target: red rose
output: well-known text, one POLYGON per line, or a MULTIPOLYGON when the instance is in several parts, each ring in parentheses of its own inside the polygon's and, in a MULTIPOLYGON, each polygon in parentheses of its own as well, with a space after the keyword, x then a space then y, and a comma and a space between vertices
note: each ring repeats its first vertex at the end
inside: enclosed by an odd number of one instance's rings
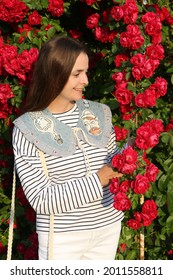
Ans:
POLYGON ((111 31, 109 35, 109 42, 112 43, 114 42, 114 40, 117 36, 118 32, 116 31, 111 31))
POLYGON ((152 220, 150 216, 147 214, 141 213, 141 219, 142 217, 141 224, 143 226, 150 226, 152 224, 152 220))
POLYGON ((125 174, 131 174, 135 169, 136 171, 136 164, 138 156, 137 152, 130 146, 129 147, 124 150, 123 149, 122 155, 124 163, 122 167, 121 172, 125 174))
MULTIPOLYGON (((148 142, 150 134, 153 134, 153 132, 152 128, 147 126, 148 125, 144 125, 147 123, 144 123, 143 125, 136 130, 137 137, 136 140, 136 144, 141 142, 141 143, 145 142, 144 143, 146 142, 146 146, 148 149, 149 144, 149 140, 148 142)), ((139 148, 144 149, 145 149, 144 146, 141 147, 138 145, 139 148)))
POLYGON ((145 23, 151 22, 155 21, 160 20, 158 16, 159 15, 157 15, 153 12, 148 12, 142 16, 142 22, 145 23))
POLYGON ((144 39, 138 26, 137 25, 133 25, 129 24, 126 29, 127 29, 127 31, 120 34, 120 43, 123 47, 135 50, 142 46, 144 42, 144 39))
POLYGON ((122 154, 123 158, 126 163, 132 164, 137 162, 138 154, 130 145, 129 147, 124 150, 123 150, 122 154))
POLYGON ((76 29, 71 29, 70 31, 69 29, 69 34, 70 34, 72 38, 77 39, 81 37, 82 36, 82 32, 80 30, 76 29))
POLYGON ((32 26, 33 25, 40 25, 41 23, 42 18, 36 10, 34 10, 28 17, 28 24, 32 26))
POLYGON ((155 182, 158 174, 159 172, 159 170, 157 166, 155 166, 152 162, 151 164, 147 165, 145 175, 149 180, 151 182, 155 182))
POLYGON ((154 35, 152 37, 152 41, 151 39, 152 44, 160 44, 162 41, 162 33, 158 33, 160 34, 154 35))
POLYGON ((166 125, 165 130, 167 132, 171 130, 173 130, 173 119, 170 119, 168 124, 166 125))
POLYGON ((159 120, 154 120, 153 118, 153 120, 146 122, 140 127, 136 130, 136 134, 137 136, 135 142, 138 148, 143 149, 141 150, 146 150, 158 144, 159 140, 160 133, 163 132, 164 128, 162 122, 159 120))
POLYGON ((164 131, 164 129, 163 124, 161 120, 155 120, 154 119, 150 120, 151 121, 145 123, 147 127, 150 127, 151 125, 152 130, 156 132, 158 135, 162 132, 164 131))
POLYGON ((148 190, 150 186, 149 181, 147 177, 140 174, 138 174, 135 179, 135 180, 131 182, 131 187, 136 194, 143 194, 148 190))
POLYGON ((31 48, 28 52, 28 53, 30 60, 30 64, 31 64, 35 63, 38 57, 39 52, 37 48, 31 48))
POLYGON ((118 69, 122 64, 122 63, 128 60, 129 59, 127 55, 121 54, 118 55, 117 54, 114 60, 115 65, 118 69))
POLYGON ((156 218, 158 213, 157 208, 157 206, 154 200, 146 200, 143 205, 142 207, 142 211, 145 215, 146 214, 150 215, 150 217, 152 220, 156 218))
POLYGON ((147 59, 143 67, 143 74, 145 78, 150 78, 154 73, 154 72, 159 65, 160 64, 159 60, 148 59, 148 61, 147 59))
POLYGON ((127 249, 125 248, 127 247, 125 243, 121 243, 119 246, 122 252, 123 252, 127 249))
POLYGON ((117 126, 114 127, 114 128, 116 139, 116 141, 120 141, 125 139, 127 135, 128 131, 128 130, 123 127, 121 128, 117 126))
POLYGON ((143 93, 139 93, 135 96, 134 101, 136 106, 138 107, 145 108, 146 106, 145 99, 145 95, 143 93))
POLYGON ((24 2, 22 2, 18 0, 10 0, 12 1, 7 0, 3 0, 3 4, 1 6, 0 16, 1 20, 6 21, 11 23, 12 22, 18 22, 22 21, 25 16, 28 12, 28 9, 24 2))
POLYGON ((127 221, 127 225, 131 228, 135 230, 139 229, 141 225, 140 226, 140 221, 135 219, 131 219, 127 221))
POLYGON ((158 9, 157 8, 156 13, 159 17, 161 21, 167 20, 170 16, 170 14, 167 8, 163 7, 164 8, 158 9))
POLYGON ((135 219, 139 221, 141 221, 142 217, 141 219, 141 213, 137 212, 135 212, 134 215, 135 219))
POLYGON ((133 92, 127 89, 126 87, 126 83, 124 84, 125 83, 120 83, 122 84, 118 85, 117 89, 116 89, 114 94, 118 102, 124 105, 127 104, 129 104, 131 101, 133 97, 133 92))
POLYGON ((114 6, 111 10, 111 14, 112 18, 116 20, 116 21, 120 21, 123 17, 124 16, 123 7, 121 6, 114 6))
POLYGON ((131 207, 131 202, 129 198, 128 198, 124 192, 118 192, 114 197, 114 202, 113 204, 114 208, 120 211, 125 211, 130 209, 131 207))
POLYGON ((147 47, 146 50, 146 54, 150 59, 157 60, 157 59, 162 60, 164 57, 164 47, 163 49, 162 45, 157 44, 153 44, 153 45, 147 47))
POLYGON ((111 8, 107 8, 107 9, 103 11, 102 15, 102 19, 105 24, 106 22, 106 24, 110 22, 111 8))
POLYGON ((167 252, 168 255, 172 255, 173 254, 173 250, 172 249, 167 252))
POLYGON ((151 107, 156 106, 156 95, 154 90, 151 89, 153 88, 149 88, 145 90, 143 94, 144 94, 144 98, 146 106, 147 107, 151 107))
POLYGON ((128 34, 132 36, 136 37, 141 35, 141 32, 139 26, 134 24, 131 24, 127 25, 126 29, 128 34))
POLYGON ((9 74, 14 75, 15 73, 13 69, 13 67, 16 67, 12 65, 11 65, 13 60, 13 62, 16 61, 16 58, 18 55, 17 51, 17 47, 16 46, 4 45, 4 48, 2 53, 3 63, 3 67, 9 74))
POLYGON ((20 65, 23 69, 26 73, 27 72, 31 70, 31 66, 30 59, 29 55, 28 50, 24 50, 20 55, 19 54, 18 61, 20 65))
POLYGON ((86 25, 89 29, 93 29, 93 28, 97 27, 100 16, 98 13, 94 13, 96 14, 93 14, 87 18, 86 25))
POLYGON ((49 12, 54 16, 56 17, 60 17, 64 12, 64 4, 63 0, 48 0, 49 4, 47 10, 49 12))
POLYGON ((141 35, 134 37, 130 39, 131 45, 130 43, 130 47, 132 50, 136 50, 140 48, 144 43, 144 37, 141 35))
POLYGON ((123 168, 122 166, 121 172, 125 174, 132 174, 136 169, 136 164, 133 163, 129 164, 128 163, 124 163, 123 168))
POLYGON ((120 192, 124 192, 124 193, 128 192, 130 185, 130 181, 128 180, 123 181, 120 185, 119 190, 120 188, 120 192))
POLYGON ((132 57, 131 57, 130 61, 133 65, 138 66, 143 66, 146 61, 146 56, 141 54, 137 54, 135 55, 132 57))
POLYGON ((112 161, 112 167, 119 169, 118 170, 118 171, 122 171, 121 170, 123 166, 124 162, 123 158, 121 154, 116 154, 118 155, 113 156, 112 161))
POLYGON ((138 6, 137 6, 135 1, 133 0, 126 0, 126 2, 123 6, 124 14, 124 23, 127 24, 134 24, 136 21, 138 17, 138 6))
POLYGON ((119 190, 119 179, 117 178, 113 178, 111 181, 109 188, 111 193, 116 194, 119 190))
POLYGON ((156 35, 160 34, 162 28, 162 24, 160 20, 155 20, 157 21, 150 22, 146 24, 145 31, 148 35, 152 36, 156 36, 156 35))
POLYGON ((109 39, 109 37, 111 33, 109 28, 105 27, 101 28, 102 27, 97 26, 94 31, 95 36, 97 40, 102 42, 105 43, 109 42, 110 37, 109 39))
POLYGON ((120 35, 120 44, 125 48, 130 48, 131 44, 130 43, 129 34, 126 32, 122 32, 120 35))
POLYGON ((112 80, 116 82, 117 86, 123 82, 125 81, 125 71, 121 71, 123 72, 118 72, 113 74, 112 76, 112 80))
POLYGON ((16 57, 18 53, 17 52, 17 48, 16 46, 4 45, 3 52, 2 54, 3 58, 9 57, 7 58, 10 60, 16 57))
POLYGON ((153 85, 149 86, 152 88, 154 88, 156 96, 158 99, 160 96, 164 96, 167 92, 167 87, 168 83, 165 79, 161 77, 157 77, 153 85))
POLYGON ((132 73, 133 77, 137 80, 141 80, 143 77, 143 67, 135 66, 133 67, 132 68, 132 73))
POLYGON ((87 5, 91 6, 92 5, 98 0, 86 0, 87 5))
POLYGON ((7 104, 8 100, 9 99, 13 97, 14 97, 14 95, 11 89, 9 84, 0 84, 0 104, 7 104))

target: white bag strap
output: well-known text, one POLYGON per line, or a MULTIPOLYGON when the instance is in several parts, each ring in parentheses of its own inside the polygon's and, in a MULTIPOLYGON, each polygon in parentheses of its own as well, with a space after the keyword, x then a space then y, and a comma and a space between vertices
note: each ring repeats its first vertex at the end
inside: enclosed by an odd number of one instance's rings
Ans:
MULTIPOLYGON (((52 260, 53 258, 53 242, 54 226, 54 215, 52 214, 50 214, 50 224, 49 237, 48 254, 48 260, 52 260)), ((42 165, 44 171, 46 176, 48 177, 48 172, 45 159, 44 152, 40 150, 38 150, 42 165)))
POLYGON ((14 165, 13 172, 13 182, 12 189, 11 206, 10 214, 9 231, 8 237, 7 254, 7 260, 11 260, 12 253, 13 237, 14 220, 15 208, 15 198, 16 182, 16 174, 15 167, 14 165))

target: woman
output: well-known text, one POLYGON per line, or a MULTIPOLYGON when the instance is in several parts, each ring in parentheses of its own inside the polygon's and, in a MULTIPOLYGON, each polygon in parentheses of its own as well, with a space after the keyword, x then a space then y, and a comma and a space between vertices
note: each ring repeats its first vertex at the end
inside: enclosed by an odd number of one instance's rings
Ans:
POLYGON ((112 127, 112 116, 108 106, 91 101, 83 99, 83 90, 88 83, 87 75, 89 59, 85 46, 69 37, 55 37, 43 45, 40 51, 37 63, 36 63, 30 88, 26 102, 25 112, 14 121, 13 142, 16 169, 25 194, 30 204, 36 212, 36 223, 39 245, 39 260, 48 259, 49 248, 48 244, 52 242, 52 259, 77 259, 94 260, 115 258, 121 227, 121 222, 124 213, 113 208, 113 197, 109 190, 109 183, 112 178, 123 176, 111 168, 111 157, 119 152, 115 140, 115 136, 112 127), (43 168, 44 159, 48 174, 43 168), (50 234, 51 228, 54 233, 50 234))

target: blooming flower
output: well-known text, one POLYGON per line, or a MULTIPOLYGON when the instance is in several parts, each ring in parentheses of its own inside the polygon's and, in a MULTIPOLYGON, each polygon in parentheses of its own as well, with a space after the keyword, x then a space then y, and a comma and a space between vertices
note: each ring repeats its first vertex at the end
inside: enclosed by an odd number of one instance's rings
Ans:
POLYGON ((51 13, 52 15, 56 17, 60 17, 64 12, 64 4, 63 0, 48 0, 49 5, 48 6, 47 11, 51 13))
POLYGON ((34 10, 28 17, 28 24, 32 26, 33 25, 40 25, 41 24, 41 20, 42 18, 36 10, 34 10))

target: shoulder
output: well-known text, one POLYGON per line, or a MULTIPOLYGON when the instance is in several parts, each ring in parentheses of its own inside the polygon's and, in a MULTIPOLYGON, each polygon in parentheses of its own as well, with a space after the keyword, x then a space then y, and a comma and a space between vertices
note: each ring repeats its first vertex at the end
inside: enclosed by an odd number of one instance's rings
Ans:
POLYGON ((26 120, 29 116, 29 113, 25 113, 19 116, 13 121, 14 125, 15 125, 26 120))
POLYGON ((111 111, 109 106, 105 104, 99 102, 86 99, 83 99, 79 102, 82 103, 83 103, 86 108, 88 106, 94 110, 95 109, 101 109, 105 112, 111 114, 111 111))

